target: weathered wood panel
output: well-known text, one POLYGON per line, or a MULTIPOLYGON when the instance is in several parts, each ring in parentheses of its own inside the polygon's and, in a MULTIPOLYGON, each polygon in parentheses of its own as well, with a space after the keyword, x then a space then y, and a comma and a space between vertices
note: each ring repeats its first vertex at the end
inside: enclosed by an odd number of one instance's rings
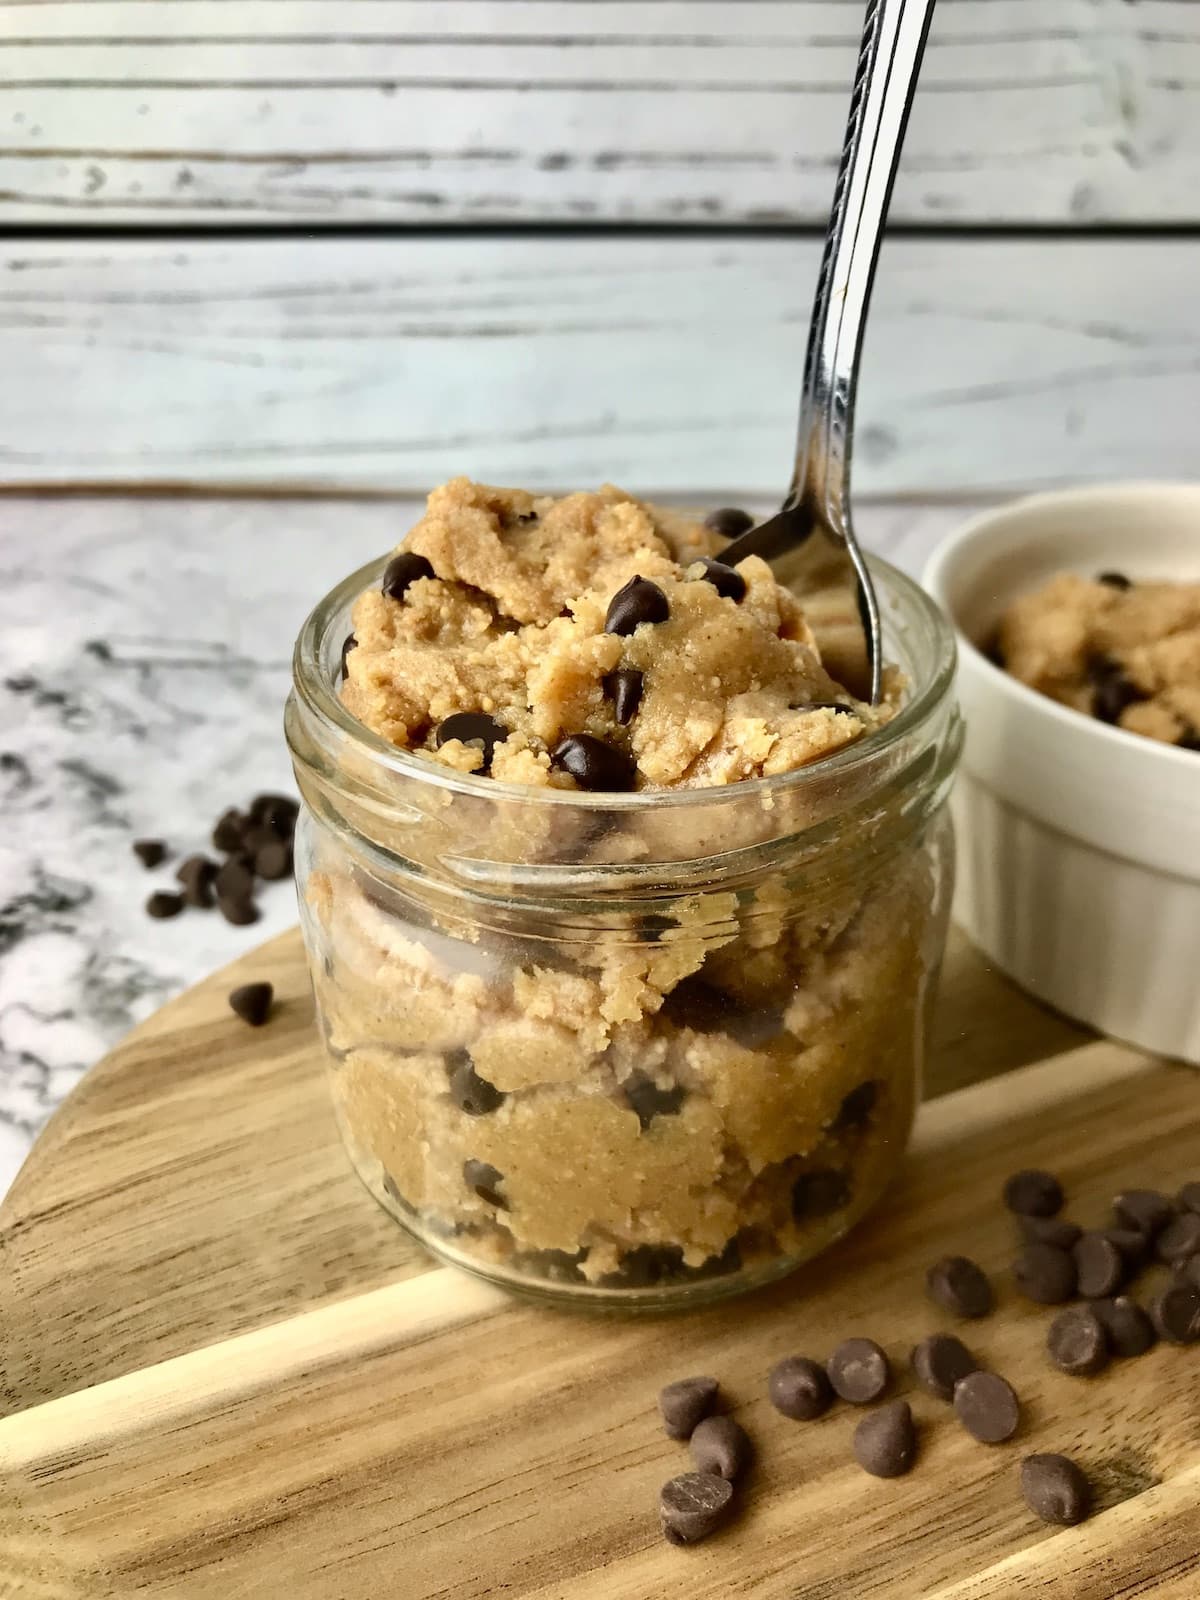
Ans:
MULTIPOLYGON (((421 487, 456 471, 541 485, 589 484, 611 477, 637 489, 777 492, 789 473, 796 391, 818 249, 814 242, 774 240, 462 238, 456 239, 8 243, 0 258, 0 483, 147 482, 421 487)), ((1200 279, 1200 240, 1035 242, 976 240, 895 240, 885 246, 865 364, 855 471, 860 492, 985 491, 1075 478, 1193 474, 1200 353, 1194 286, 1200 279)))
MULTIPOLYGON (((171 0, 0 0, 0 219, 22 221, 225 223, 232 220, 467 222, 482 220, 822 220, 829 202, 862 12, 859 0, 302 0, 171 0)), ((908 221, 1197 220, 1200 155, 1200 5, 1178 0, 943 0, 937 11, 893 212, 908 221)))

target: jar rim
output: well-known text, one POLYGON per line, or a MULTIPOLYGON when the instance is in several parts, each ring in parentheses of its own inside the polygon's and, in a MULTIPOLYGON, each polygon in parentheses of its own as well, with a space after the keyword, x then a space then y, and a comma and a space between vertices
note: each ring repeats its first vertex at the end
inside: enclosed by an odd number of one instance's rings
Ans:
POLYGON ((348 739, 379 769, 460 795, 536 805, 564 806, 577 811, 635 813, 712 803, 723 796, 770 797, 798 791, 834 776, 849 777, 917 730, 942 704, 953 685, 957 656, 955 634, 949 619, 919 583, 888 561, 868 554, 867 565, 889 594, 910 608, 919 622, 929 627, 934 648, 933 670, 882 729, 792 771, 730 784, 622 793, 569 790, 507 783, 483 774, 465 773, 386 741, 345 708, 325 664, 330 629, 359 595, 378 581, 390 551, 350 573, 315 605, 299 631, 293 653, 293 689, 303 706, 327 731, 348 739))

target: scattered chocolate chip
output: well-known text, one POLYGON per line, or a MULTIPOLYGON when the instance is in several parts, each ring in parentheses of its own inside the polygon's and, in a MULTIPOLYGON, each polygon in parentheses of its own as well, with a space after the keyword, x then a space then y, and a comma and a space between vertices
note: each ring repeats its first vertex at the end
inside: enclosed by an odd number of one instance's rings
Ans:
POLYGON ((876 1080, 867 1080, 847 1093, 843 1099, 832 1128, 833 1132, 860 1131, 867 1126, 878 1100, 880 1086, 876 1080))
POLYGON ((224 899, 233 901, 249 899, 253 894, 255 882, 253 871, 244 864, 240 857, 231 857, 220 866, 215 876, 215 886, 218 899, 224 899))
POLYGON ((145 910, 150 917, 156 919, 168 919, 180 914, 184 908, 184 901, 181 895, 168 891, 157 891, 150 895, 145 903, 145 910))
POLYGON ((795 1220, 802 1221, 809 1218, 828 1215, 842 1208, 849 1202, 850 1190, 847 1174, 837 1169, 822 1169, 801 1174, 794 1182, 792 1190, 792 1210, 795 1220))
POLYGON ((1110 724, 1116 724, 1124 710, 1145 697, 1140 689, 1128 679, 1120 665, 1106 657, 1098 657, 1089 663, 1089 674, 1094 685, 1093 704, 1092 709, 1096 718, 1110 724))
POLYGON ((1089 1299, 1105 1298, 1114 1294, 1124 1281, 1127 1273, 1125 1260, 1117 1244, 1105 1233, 1092 1231, 1083 1234, 1072 1250, 1072 1257, 1075 1267, 1076 1283, 1073 1291, 1089 1299))
POLYGON ((652 1078, 636 1069, 624 1085, 625 1096, 631 1108, 638 1116, 642 1131, 647 1131, 656 1116, 677 1114, 686 1097, 686 1091, 681 1084, 673 1084, 667 1089, 661 1089, 652 1078))
POLYGON ((291 843, 277 839, 259 846, 254 855, 254 870, 258 877, 268 881, 276 881, 284 879, 291 873, 293 860, 291 843))
POLYGON ((1117 1248, 1123 1259, 1127 1274, 1136 1271, 1148 1260, 1152 1247, 1152 1240, 1150 1236, 1134 1228, 1111 1227, 1100 1231, 1117 1248))
POLYGON ((1060 1211, 1064 1202, 1063 1190, 1059 1181, 1053 1174, 1039 1169, 1026 1169, 1013 1174, 1005 1183, 1003 1193, 1004 1202, 1009 1210, 1021 1216, 1053 1217, 1060 1211))
POLYGON ((1022 1250, 1013 1267, 1014 1277, 1018 1287, 1025 1297, 1041 1304, 1058 1304, 1070 1299, 1075 1295, 1077 1287, 1077 1271, 1073 1255, 1052 1245, 1030 1243, 1022 1250))
POLYGON ((291 839, 299 812, 299 803, 291 796, 268 792, 255 796, 250 805, 248 815, 252 823, 269 828, 278 837, 291 839))
POLYGON ((839 1344, 828 1359, 826 1371, 833 1388, 840 1397, 855 1404, 866 1404, 877 1400, 886 1390, 890 1376, 890 1368, 886 1354, 874 1341, 864 1338, 850 1338, 839 1344))
POLYGON ((704 526, 728 539, 733 539, 748 531, 755 526, 755 518, 743 509, 732 507, 722 507, 710 512, 704 519, 704 526))
POLYGON ((1080 1467, 1068 1457, 1058 1454, 1044 1453, 1029 1456, 1021 1462, 1019 1473, 1022 1496, 1030 1509, 1041 1521, 1051 1525, 1072 1526, 1085 1520, 1091 1508, 1091 1490, 1088 1480, 1080 1467))
POLYGON ((1200 1254, 1189 1258, 1175 1268, 1177 1278, 1200 1287, 1200 1254))
POLYGON ((910 1362, 917 1379, 928 1392, 944 1401, 952 1401, 956 1384, 972 1372, 979 1370, 977 1361, 961 1341, 953 1335, 936 1333, 925 1338, 913 1349, 910 1362))
POLYGON ((183 898, 188 906, 201 909, 210 909, 214 903, 213 887, 218 869, 217 863, 202 855, 194 855, 185 859, 176 870, 176 878, 183 886, 183 898))
POLYGON ((856 1428, 853 1438, 853 1450, 859 1465, 873 1476, 888 1479, 903 1475, 911 1469, 916 1457, 917 1438, 910 1405, 904 1400, 895 1400, 862 1419, 856 1428))
POLYGON ((1096 581, 1101 584, 1124 592, 1132 587, 1132 581, 1125 575, 1116 571, 1106 571, 1098 574, 1096 581))
POLYGON ((1105 1330, 1112 1353, 1120 1358, 1131 1358, 1143 1353, 1154 1345, 1157 1335, 1152 1321, 1143 1308, 1128 1296, 1119 1296, 1113 1299, 1102 1299, 1092 1302, 1091 1309, 1105 1330))
POLYGON ((711 1473, 689 1472, 669 1480, 660 1491, 659 1506, 660 1522, 664 1536, 671 1544, 682 1545, 697 1543, 712 1534, 725 1519, 732 1505, 734 1492, 732 1484, 723 1477, 711 1473))
POLYGON ((1020 1419, 1019 1401, 1011 1386, 999 1375, 984 1371, 976 1371, 963 1378, 956 1386, 953 1403, 957 1417, 971 1435, 983 1443, 999 1443, 1008 1439, 1016 1432, 1020 1419))
POLYGON ((1047 1336, 1047 1349, 1052 1363, 1062 1371, 1073 1376, 1093 1376, 1108 1365, 1110 1353, 1106 1328, 1090 1308, 1077 1306, 1059 1313, 1050 1326, 1047 1336))
POLYGON ((768 1395, 773 1406, 784 1415, 795 1420, 814 1420, 824 1414, 834 1402, 834 1392, 825 1369, 816 1361, 800 1356, 788 1356, 777 1363, 768 1376, 768 1395))
POLYGON ((340 673, 343 680, 347 677, 347 667, 348 657, 351 651, 357 648, 358 640, 352 632, 344 640, 341 648, 340 663, 340 673))
POLYGON ((235 926, 246 926, 254 924, 260 917, 260 911, 249 898, 230 897, 218 895, 217 907, 226 921, 235 926))
POLYGON ((934 1302, 952 1314, 964 1318, 977 1318, 987 1315, 993 1308, 993 1293, 987 1276, 975 1262, 963 1256, 947 1256, 936 1262, 928 1271, 926 1277, 927 1292, 934 1302))
POLYGON ((1171 1284, 1154 1299, 1150 1309, 1154 1324, 1160 1336, 1173 1343, 1190 1344, 1200 1338, 1200 1288, 1184 1279, 1171 1284))
POLYGON ((1122 1227, 1137 1230, 1153 1238, 1171 1221, 1175 1213, 1175 1205, 1168 1196, 1156 1190, 1136 1189, 1121 1192, 1113 1200, 1113 1210, 1122 1227))
POLYGON ((458 741, 466 745, 476 745, 481 749, 483 758, 482 773, 489 773, 496 745, 507 740, 509 730, 489 715, 481 712, 462 712, 451 715, 438 726, 435 736, 435 744, 439 749, 449 741, 458 741))
POLYGON ((154 839, 138 839, 133 842, 132 850, 146 869, 151 870, 157 867, 166 859, 167 851, 166 845, 162 840, 154 839))
POLYGON ((630 636, 641 624, 656 624, 666 621, 669 616, 669 605, 665 594, 660 586, 636 574, 613 597, 606 612, 605 632, 621 636, 630 636))
POLYGON ((678 1440, 687 1440, 700 1422, 711 1413, 716 1403, 719 1389, 718 1380, 708 1376, 696 1376, 675 1381, 665 1386, 659 1393, 659 1407, 663 1420, 664 1430, 668 1437, 678 1440))
POLYGON ((600 1280, 603 1286, 615 1286, 623 1288, 636 1288, 651 1287, 678 1279, 683 1275, 683 1249, 676 1245, 657 1245, 643 1244, 623 1252, 617 1272, 603 1275, 600 1280))
POLYGON ((229 1005, 235 1014, 252 1027, 262 1026, 267 1020, 271 1010, 274 994, 273 985, 265 980, 236 987, 228 996, 229 1005))
POLYGON ((1200 1215, 1200 1182, 1191 1182, 1184 1185, 1178 1193, 1176 1200, 1178 1207, 1182 1210, 1200 1215))
POLYGON ((472 1116, 485 1115, 495 1111, 503 1102, 507 1095, 492 1084, 477 1074, 472 1061, 465 1050, 452 1066, 449 1078, 449 1088, 451 1095, 459 1109, 472 1116))
POLYGON ((1170 1221, 1159 1234, 1155 1243, 1156 1252, 1160 1260, 1169 1265, 1177 1265, 1200 1251, 1200 1216, 1190 1211, 1185 1211, 1170 1221))
POLYGON ((1028 1242, 1048 1244, 1068 1252, 1081 1236, 1083 1230, 1076 1224, 1065 1219, 1054 1217, 1021 1216, 1018 1220, 1024 1237, 1028 1242))
POLYGON ((699 559, 703 570, 702 578, 714 587, 720 596, 730 599, 737 603, 744 599, 747 589, 746 579, 733 567, 713 558, 704 557, 699 559))
POLYGON ((213 847, 223 853, 230 853, 240 850, 247 820, 243 813, 235 808, 230 808, 223 813, 214 828, 212 839, 213 847))
POLYGON ((717 1474, 730 1481, 736 1480, 749 1461, 752 1451, 751 1441, 742 1426, 731 1417, 724 1415, 710 1416, 699 1422, 690 1437, 690 1451, 696 1471, 717 1474))
POLYGON ((636 767, 627 755, 596 737, 586 734, 576 734, 564 738, 551 753, 553 763, 568 773, 582 790, 602 792, 623 792, 633 789, 636 776, 636 767))
POLYGON ((404 550, 390 559, 384 571, 381 584, 382 594, 397 601, 402 600, 411 584, 421 579, 427 579, 436 577, 433 567, 427 559, 414 552, 404 550))
POLYGON ((508 1202, 499 1192, 499 1187, 503 1180, 503 1174, 491 1164, 474 1159, 467 1159, 463 1165, 463 1177, 466 1184, 478 1197, 486 1203, 502 1210, 510 1209, 508 1202))
POLYGON ((620 668, 603 676, 602 685, 604 695, 613 702, 615 721, 621 726, 626 726, 631 722, 639 707, 643 690, 644 676, 641 671, 631 668, 620 668))

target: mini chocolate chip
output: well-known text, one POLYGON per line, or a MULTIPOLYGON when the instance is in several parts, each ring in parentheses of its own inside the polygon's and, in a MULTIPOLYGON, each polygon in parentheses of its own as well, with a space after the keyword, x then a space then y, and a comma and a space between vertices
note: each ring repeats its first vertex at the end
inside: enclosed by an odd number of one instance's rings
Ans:
POLYGON ((1200 1251, 1200 1216, 1190 1211, 1185 1211, 1170 1221, 1159 1234, 1155 1243, 1156 1252, 1160 1260, 1169 1265, 1177 1265, 1200 1251))
POLYGON ((837 1169, 822 1169, 801 1174, 794 1182, 792 1190, 792 1210, 795 1220, 802 1221, 812 1217, 825 1216, 842 1208, 848 1203, 850 1192, 847 1174, 837 1169))
POLYGON ((665 1432, 669 1438, 686 1441, 700 1422, 712 1412, 717 1400, 719 1388, 717 1379, 707 1376, 697 1376, 674 1381, 660 1391, 658 1402, 665 1432))
POLYGON ((1200 1339, 1200 1287, 1186 1281, 1178 1281, 1165 1288, 1153 1301, 1150 1308, 1155 1327, 1162 1337, 1173 1343, 1190 1344, 1200 1339))
POLYGON ((613 702, 615 721, 621 726, 626 726, 631 722, 639 707, 643 690, 644 676, 641 671, 631 668, 620 668, 603 676, 602 686, 605 696, 613 702))
POLYGON ((1063 1372, 1073 1376, 1093 1376, 1108 1365, 1110 1353, 1106 1329, 1094 1312, 1086 1307, 1076 1306, 1059 1313, 1050 1326, 1047 1336, 1047 1349, 1052 1363, 1063 1372))
POLYGON ((435 744, 439 749, 451 741, 458 741, 466 745, 475 745, 481 748, 483 759, 482 768, 477 770, 487 774, 490 770, 496 745, 507 740, 509 730, 489 715, 481 712, 462 712, 453 714, 440 723, 436 731, 435 744))
POLYGON ((1105 1330, 1111 1350, 1117 1357, 1130 1358, 1142 1354, 1155 1344, 1157 1336, 1152 1320, 1139 1304, 1127 1296, 1119 1296, 1113 1299, 1102 1299, 1092 1302, 1091 1309, 1105 1330))
POLYGON ((712 511, 704 519, 704 526, 728 539, 734 539, 754 527, 756 519, 743 509, 732 507, 722 507, 712 511))
POLYGON ((1019 1473, 1022 1496, 1032 1512, 1044 1523, 1060 1526, 1073 1526, 1085 1520, 1089 1513, 1092 1499, 1090 1485, 1081 1468, 1069 1458, 1060 1454, 1043 1453, 1025 1457, 1020 1466, 1019 1473))
POLYGON ((1175 741, 1175 747, 1192 752, 1200 752, 1200 728, 1187 727, 1175 741))
POLYGON ((463 1165, 463 1177, 466 1184, 478 1197, 486 1203, 502 1210, 510 1209, 508 1202, 499 1192, 499 1185, 504 1181, 502 1173, 492 1165, 472 1158, 465 1161, 463 1165))
POLYGON ((449 1078, 449 1087, 451 1095, 459 1109, 472 1116, 491 1114, 504 1102, 506 1095, 491 1083, 478 1075, 470 1057, 465 1053, 453 1066, 449 1078))
POLYGON ((876 1080, 866 1080, 847 1093, 843 1099, 833 1125, 833 1132, 859 1131, 866 1127, 877 1104, 880 1086, 876 1080))
POLYGON ((1021 1216, 1018 1220, 1024 1237, 1028 1242, 1048 1244, 1068 1252, 1081 1236, 1083 1230, 1076 1224, 1065 1219, 1054 1217, 1021 1216))
POLYGON ((1016 1432, 1020 1419, 1019 1401, 1011 1386, 998 1374, 977 1370, 963 1378, 955 1388, 953 1404, 957 1417, 971 1435, 983 1443, 999 1443, 1008 1439, 1016 1432))
POLYGON ((928 1392, 944 1401, 952 1401, 956 1384, 972 1372, 979 1370, 978 1363, 963 1343, 953 1335, 936 1333, 923 1339, 912 1351, 910 1362, 917 1379, 928 1392))
POLYGON ((1180 1189, 1176 1198, 1179 1209, 1200 1215, 1200 1182, 1189 1182, 1180 1189))
POLYGON ((732 1484, 722 1477, 712 1473, 688 1472, 670 1480, 660 1489, 659 1506, 660 1522, 665 1539, 676 1546, 697 1543, 711 1535, 725 1519, 732 1505, 734 1492, 732 1484))
POLYGON ((1077 1269, 1073 1255, 1052 1245, 1033 1243, 1023 1249, 1014 1264, 1013 1271, 1018 1288, 1025 1297, 1041 1304, 1058 1304, 1073 1298, 1077 1289, 1077 1269))
POLYGON ((855 1337, 843 1341, 831 1354, 826 1365, 827 1374, 834 1390, 841 1398, 856 1404, 866 1404, 877 1400, 886 1390, 890 1376, 890 1368, 886 1354, 875 1342, 867 1338, 855 1337))
POLYGON ((739 604, 747 592, 746 580, 734 567, 720 561, 707 557, 701 557, 700 564, 703 568, 703 580, 708 582, 715 588, 721 597, 728 598, 739 604))
POLYGON ((1175 1205, 1169 1197, 1157 1190, 1135 1189, 1121 1192, 1113 1200, 1113 1210, 1120 1224, 1125 1228, 1138 1230, 1152 1237, 1157 1235, 1171 1220, 1175 1213, 1175 1205))
POLYGON ((167 851, 165 843, 158 839, 138 839, 133 842, 132 850, 146 869, 151 870, 157 867, 166 859, 167 851))
POLYGON ((917 1450, 917 1437, 910 1405, 905 1401, 897 1399, 861 1420, 856 1429, 853 1438, 853 1450, 859 1465, 873 1476, 888 1479, 906 1474, 914 1463, 917 1450))
POLYGON ((168 891, 157 891, 150 895, 145 903, 145 910, 150 917, 158 920, 171 918, 180 914, 184 908, 184 901, 181 895, 168 891))
POLYGON ((1053 1174, 1039 1169, 1025 1169, 1009 1177, 1004 1186, 1003 1196, 1005 1204, 1010 1211, 1022 1216, 1052 1217, 1062 1209, 1064 1197, 1060 1182, 1053 1174))
POLYGON ((749 1436, 737 1421, 726 1415, 710 1415, 698 1423, 690 1437, 690 1451, 696 1471, 716 1474, 733 1482, 741 1473, 750 1460, 752 1448, 749 1436))
POLYGON ((348 656, 357 646, 358 642, 355 634, 351 633, 344 640, 341 648, 340 665, 340 673, 343 680, 347 677, 347 669, 348 656))
POLYGON ((972 1319, 987 1315, 993 1308, 993 1293, 987 1276, 975 1262, 963 1256, 947 1256, 935 1263, 926 1274, 926 1286, 929 1296, 945 1310, 959 1317, 972 1319))
POLYGON ((213 886, 218 869, 217 863, 202 855, 197 854, 186 858, 176 870, 176 878, 183 886, 183 897, 186 904, 194 908, 207 909, 214 905, 213 886))
POLYGON ((666 621, 669 616, 669 605, 665 594, 660 586, 636 574, 614 595, 607 609, 605 620, 605 632, 621 636, 630 636, 641 624, 656 624, 666 621))
POLYGON ((291 872, 293 859, 291 843, 283 840, 273 840, 262 845, 256 850, 254 858, 254 868, 257 876, 268 881, 277 881, 286 878, 291 872))
POLYGON ((1144 694, 1125 674, 1120 665, 1105 656, 1088 665, 1094 686, 1092 711, 1096 718, 1110 724, 1116 724, 1124 710, 1145 698, 1144 694))
POLYGON ((1125 574, 1115 571, 1105 571, 1098 574, 1096 581, 1101 584, 1124 592, 1132 587, 1132 582, 1125 574))
POLYGON ((1089 1299, 1103 1298, 1113 1295, 1125 1280, 1127 1270, 1125 1260, 1118 1246, 1105 1233, 1090 1231, 1083 1234, 1071 1251, 1076 1271, 1076 1292, 1089 1299))
POLYGON ((834 1392, 825 1369, 816 1361, 800 1356, 783 1357, 773 1368, 768 1376, 768 1395, 773 1406, 784 1415, 795 1420, 814 1420, 824 1414, 834 1402, 834 1392))
POLYGON ((232 853, 241 849, 243 836, 248 820, 237 808, 229 808, 221 816, 215 826, 212 836, 213 847, 224 853, 232 853))
POLYGON ((228 1003, 235 1014, 251 1027, 263 1026, 269 1017, 274 996, 273 985, 266 980, 236 987, 228 996, 228 1003))
POLYGON ((551 753, 553 763, 568 773, 582 790, 601 792, 623 792, 633 789, 636 777, 636 767, 629 757, 597 737, 585 733, 565 737, 551 753))
POLYGON ((235 926, 247 926, 259 921, 260 912, 251 899, 244 897, 223 896, 219 894, 217 898, 217 907, 226 921, 235 926))
POLYGON ((421 579, 430 579, 436 576, 433 567, 426 558, 412 551, 402 551, 389 560, 383 574, 381 588, 383 595, 398 601, 402 600, 411 584, 421 579))
POLYGON ((215 876, 215 886, 218 897, 233 900, 249 898, 254 892, 254 873, 238 857, 231 857, 220 866, 215 876))
POLYGON ((624 1085, 625 1096, 632 1110, 636 1111, 642 1131, 647 1131, 656 1116, 677 1114, 687 1095, 683 1085, 675 1084, 666 1089, 661 1089, 651 1077, 636 1069, 624 1085))

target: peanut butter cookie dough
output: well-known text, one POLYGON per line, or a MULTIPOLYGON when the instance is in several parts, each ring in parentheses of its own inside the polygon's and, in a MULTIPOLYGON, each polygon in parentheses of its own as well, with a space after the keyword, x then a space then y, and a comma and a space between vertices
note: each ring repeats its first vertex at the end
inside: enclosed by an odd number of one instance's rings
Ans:
POLYGON ((1200 750, 1200 582, 1132 582, 1120 573, 1104 573, 1094 580, 1064 572, 1012 604, 1001 620, 996 643, 1001 665, 1023 683, 1074 709, 1143 736, 1193 750, 1200 750))

